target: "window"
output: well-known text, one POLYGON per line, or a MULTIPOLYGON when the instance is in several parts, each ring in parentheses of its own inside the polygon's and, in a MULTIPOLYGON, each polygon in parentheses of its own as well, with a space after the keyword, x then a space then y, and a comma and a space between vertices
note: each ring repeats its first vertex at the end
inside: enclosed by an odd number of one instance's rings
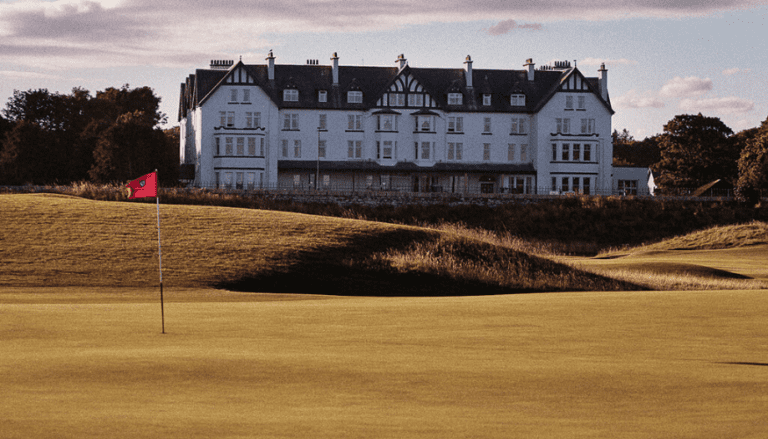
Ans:
POLYGON ((483 132, 486 133, 491 133, 491 118, 489 117, 485 117, 484 119, 483 132))
POLYGON ((357 131, 363 130, 362 129, 362 115, 348 115, 348 130, 357 131))
POLYGON ((231 91, 230 102, 234 102, 233 103, 238 101, 238 90, 236 89, 232 89, 231 88, 230 93, 231 91))
POLYGON ((520 161, 523 162, 527 162, 528 160, 528 145, 526 144, 522 144, 520 148, 520 161))
POLYGON ((592 192, 590 187, 591 180, 589 177, 585 177, 583 180, 582 193, 588 195, 592 192))
POLYGON ((513 162, 515 159, 515 144, 508 144, 508 156, 507 160, 511 162, 513 162))
POLYGON ((448 105, 462 105, 463 103, 463 95, 460 93, 449 93, 448 96, 448 105))
POLYGON ((389 101, 391 106, 395 106, 404 107, 405 105, 405 95, 402 93, 393 93, 388 96, 390 96, 390 100, 389 101))
POLYGON ((220 137, 216 137, 215 140, 215 154, 216 156, 220 155, 220 137))
POLYGON ((235 116, 235 112, 231 111, 229 112, 227 112, 227 127, 234 127, 235 121, 234 123, 235 116))
POLYGON ((298 102, 299 93, 297 89, 285 89, 283 95, 283 100, 286 102, 298 102))
POLYGON ((244 173, 242 172, 237 172, 236 175, 236 189, 243 189, 244 173))
POLYGON ((580 144, 573 144, 573 161, 579 161, 580 159, 581 154, 580 151, 580 144))
POLYGON ((294 139, 294 158, 300 158, 301 156, 301 140, 296 139, 295 141, 294 139))
POLYGON ((556 133, 565 134, 569 134, 570 132, 570 119, 568 118, 557 118, 556 121, 556 133))
POLYGON ((583 159, 585 161, 591 161, 591 144, 584 144, 583 159))
POLYGON ((252 128, 259 127, 260 125, 260 113, 246 112, 246 127, 248 128, 252 128))
POLYGON ((568 192, 569 190, 569 178, 567 177, 562 177, 562 184, 561 191, 564 192, 568 192))
POLYGON ((585 96, 581 95, 582 96, 578 96, 578 109, 581 110, 585 110, 585 96))
POLYGON ((593 134, 595 129, 595 119, 581 119, 581 133, 584 134, 593 134))
POLYGON ((381 131, 397 131, 396 124, 396 119, 394 114, 380 114, 377 118, 377 129, 381 131))
POLYGON ((254 137, 249 137, 248 140, 248 155, 251 156, 255 156, 256 154, 256 138, 254 137))
POLYGON ((408 106, 413 107, 422 107, 424 102, 424 95, 422 94, 409 94, 408 97, 408 106))
POLYGON ((293 186, 296 187, 300 187, 301 183, 301 178, 300 174, 294 174, 293 179, 293 186))
POLYGON ((430 153, 431 143, 429 142, 422 142, 421 145, 421 159, 430 159, 430 153))
POLYGON ((263 157, 264 155, 264 139, 262 136, 260 139, 260 150, 259 155, 263 157))
POLYGON ((433 116, 425 115, 417 116, 417 131, 424 131, 428 132, 433 131, 434 124, 433 121, 433 116))
POLYGON ((488 162, 491 158, 491 144, 487 143, 483 143, 483 160, 488 162))
POLYGON ((483 105, 486 106, 490 106, 491 104, 491 94, 483 94, 483 105))
POLYGON ((462 160, 462 154, 463 144, 461 143, 448 143, 447 160, 462 160))
POLYGON ((298 130, 299 126, 298 113, 285 113, 284 116, 283 130, 298 130))
POLYGON ((517 118, 513 117, 511 120, 511 134, 527 134, 526 119, 524 118, 517 118))
POLYGON ((552 177, 551 180, 551 187, 553 192, 556 192, 557 190, 557 181, 556 177, 552 177))
POLYGON ((552 146, 552 161, 557 161, 558 150, 557 146, 558 145, 553 143, 551 146, 552 146))
POLYGON ((618 180, 618 190, 620 194, 625 195, 637 195, 637 191, 638 181, 636 180, 618 180))
POLYGON ((393 141, 384 141, 383 143, 382 158, 385 159, 392 159, 393 157, 393 141))
POLYGON ((569 155, 570 157, 570 144, 566 143, 562 145, 562 153, 561 160, 564 161, 568 161, 570 160, 569 155))
POLYGON ((323 187, 328 188, 330 185, 330 175, 326 174, 324 175, 323 176, 323 187))
POLYGON ((459 133, 463 132, 463 117, 458 116, 460 117, 448 117, 448 132, 455 132, 459 133))
POLYGON ((510 105, 515 106, 525 106, 525 95, 523 94, 512 94, 510 98, 510 105))
POLYGON ((225 140, 225 154, 230 156, 233 155, 233 138, 228 136, 225 140))
POLYGON ((287 139, 283 139, 281 142, 281 156, 287 158, 288 156, 288 141, 287 139))
POLYGON ((227 117, 227 113, 225 111, 221 111, 220 114, 220 126, 224 127, 225 126, 226 126, 227 117))
POLYGON ((573 191, 577 193, 579 192, 580 180, 580 178, 578 177, 573 177, 572 182, 573 191))
POLYGON ((325 114, 319 114, 318 129, 319 130, 327 130, 327 115, 325 114))
POLYGON ((248 189, 253 189, 255 186, 255 173, 253 172, 248 172, 247 175, 247 185, 248 189))
POLYGON ((348 158, 362 158, 362 141, 354 141, 350 140, 348 143, 348 158))
POLYGON ((350 103, 362 103, 363 101, 363 93, 360 91, 348 91, 347 94, 347 102, 350 103))
POLYGON ((318 157, 321 158, 325 158, 326 156, 326 140, 319 140, 318 143, 318 157))
POLYGON ((232 186, 233 175, 232 172, 226 172, 225 175, 225 179, 224 184, 227 189, 230 189, 232 186))
POLYGON ((250 103, 250 94, 251 90, 249 89, 243 89, 243 102, 246 103, 250 103))
POLYGON ((245 153, 245 139, 242 137, 238 137, 237 140, 237 155, 241 156, 246 154, 245 153))
POLYGON ((318 93, 318 102, 324 103, 327 102, 327 91, 323 90, 319 90, 318 93))
POLYGON ((573 110, 574 106, 573 105, 573 96, 569 95, 566 97, 565 109, 568 110, 573 110))

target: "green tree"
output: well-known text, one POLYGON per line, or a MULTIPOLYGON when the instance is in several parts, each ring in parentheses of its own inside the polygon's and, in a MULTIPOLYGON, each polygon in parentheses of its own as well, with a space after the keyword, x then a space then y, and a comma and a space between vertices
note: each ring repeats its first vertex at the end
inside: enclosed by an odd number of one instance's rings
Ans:
POLYGON ((736 164, 739 154, 736 144, 728 139, 734 133, 718 118, 699 115, 678 115, 664 126, 664 133, 659 137, 660 161, 654 165, 654 170, 660 173, 657 183, 661 188, 695 188, 717 179, 722 179, 734 183, 738 176, 736 164))
POLYGON ((738 163, 739 177, 736 187, 736 192, 737 196, 740 200, 749 202, 755 204, 759 201, 762 194, 768 193, 768 117, 759 128, 749 130, 741 137, 746 138, 738 163))

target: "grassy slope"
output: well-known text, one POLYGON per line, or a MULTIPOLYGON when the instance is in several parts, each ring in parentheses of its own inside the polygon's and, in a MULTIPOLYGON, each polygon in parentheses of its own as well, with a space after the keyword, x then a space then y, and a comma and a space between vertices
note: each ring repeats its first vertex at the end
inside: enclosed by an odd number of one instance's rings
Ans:
POLYGON ((596 258, 566 258, 575 266, 657 289, 756 288, 768 288, 768 239, 768 223, 754 222, 748 224, 716 227, 669 239, 658 243, 602 254, 596 258))
MULTIPOLYGON (((164 204, 161 208, 164 285, 176 287, 220 287, 237 290, 316 294, 369 295, 443 295, 490 294, 529 291, 601 290, 634 289, 634 285, 579 271, 509 247, 433 230, 363 221, 268 211, 164 204)), ((0 195, 0 221, 7 226, 0 232, 0 259, 4 266, 0 286, 112 286, 137 287, 157 285, 156 205, 145 203, 101 202, 60 195, 0 195)))

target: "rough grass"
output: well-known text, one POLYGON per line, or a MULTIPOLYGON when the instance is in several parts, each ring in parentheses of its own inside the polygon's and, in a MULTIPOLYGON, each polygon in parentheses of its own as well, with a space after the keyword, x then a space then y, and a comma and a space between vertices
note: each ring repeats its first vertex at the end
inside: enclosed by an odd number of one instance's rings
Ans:
MULTIPOLYGON (((244 291, 261 291, 307 294, 374 295, 391 296, 493 294, 540 291, 636 289, 633 285, 577 270, 519 250, 451 232, 356 220, 257 210, 199 206, 161 205, 164 285, 178 287, 214 287, 244 291)), ((61 195, 33 194, 29 195, 0 195, 3 207, 0 219, 6 226, 0 233, 0 259, 4 266, 0 286, 149 286, 158 284, 156 205, 147 203, 102 202, 61 195)))

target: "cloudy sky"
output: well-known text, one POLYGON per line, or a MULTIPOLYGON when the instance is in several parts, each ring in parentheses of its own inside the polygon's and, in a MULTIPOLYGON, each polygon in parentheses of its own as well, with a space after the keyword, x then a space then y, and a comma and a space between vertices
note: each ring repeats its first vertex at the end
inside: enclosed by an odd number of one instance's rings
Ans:
POLYGON ((280 64, 305 64, 308 58, 329 65, 332 52, 338 52, 341 65, 393 66, 397 56, 402 52, 412 67, 461 67, 465 56, 472 55, 474 69, 521 69, 526 59, 531 57, 538 66, 558 60, 573 61, 588 76, 596 76, 601 61, 608 67, 609 91, 615 111, 613 128, 626 128, 638 139, 661 132, 665 123, 677 114, 699 113, 720 118, 735 131, 755 126, 768 117, 768 49, 768 0, 586 0, 578 1, 556 0, 234 0, 0 0, 0 106, 4 108, 13 91, 41 88, 68 94, 77 85, 93 92, 129 83, 130 87, 149 86, 162 98, 162 110, 169 115, 169 125, 176 124, 180 83, 197 68, 206 68, 211 59, 242 59, 247 63, 262 63, 271 48, 280 64))

